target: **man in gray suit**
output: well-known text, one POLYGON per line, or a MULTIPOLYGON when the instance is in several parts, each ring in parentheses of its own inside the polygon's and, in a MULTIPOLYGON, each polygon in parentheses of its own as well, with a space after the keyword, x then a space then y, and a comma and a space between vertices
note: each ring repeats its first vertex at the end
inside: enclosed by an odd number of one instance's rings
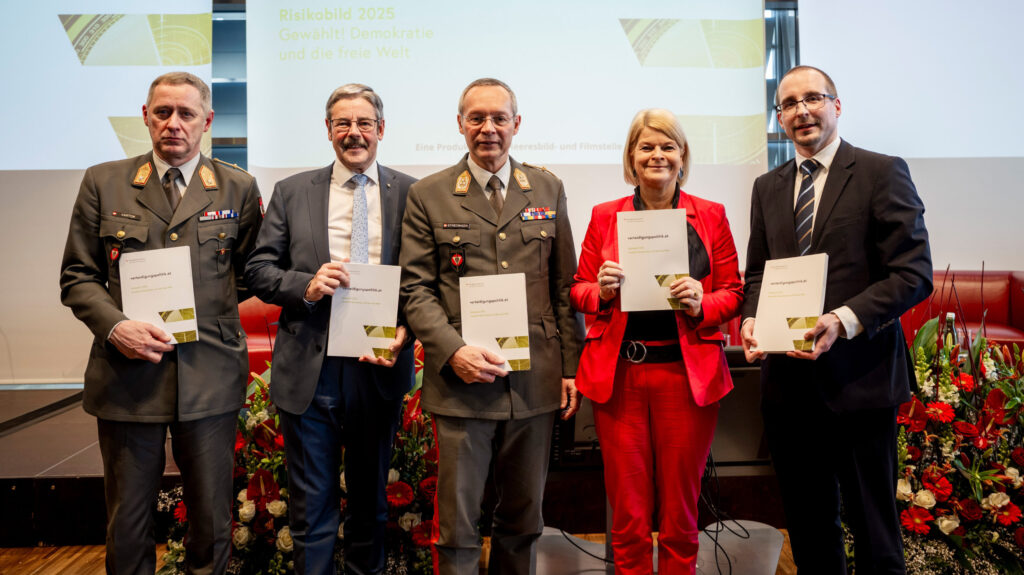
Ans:
POLYGON ((98 418, 99 441, 103 460, 108 523, 106 564, 108 573, 152 573, 156 567, 152 512, 165 466, 165 438, 170 428, 174 459, 181 472, 189 523, 186 539, 186 569, 191 573, 223 573, 230 555, 233 448, 237 416, 243 401, 248 367, 245 340, 239 319, 238 302, 242 297, 241 272, 261 224, 260 194, 254 179, 244 171, 200 155, 200 138, 210 127, 214 115, 208 85, 192 74, 177 71, 154 79, 142 112, 152 140, 153 152, 133 158, 93 166, 86 171, 72 215, 60 276, 62 301, 95 335, 85 375, 84 409, 98 418), (190 247, 199 341, 169 345, 171 338, 153 324, 127 318, 123 312, 119 263, 126 253, 180 246, 190 247))
POLYGON ((350 574, 379 573, 384 569, 387 508, 385 488, 403 397, 413 383, 412 342, 401 318, 391 350, 395 359, 326 357, 332 296, 337 288, 350 286, 346 262, 397 265, 400 245, 400 230, 408 189, 415 179, 376 163, 377 144, 384 136, 383 103, 369 86, 350 84, 336 88, 326 103, 326 129, 338 159, 329 166, 290 177, 276 184, 263 228, 246 269, 246 279, 260 299, 283 307, 273 355, 272 400, 279 409, 284 434, 291 496, 290 523, 295 545, 296 573, 334 574, 334 545, 341 520, 339 474, 343 445, 347 496, 344 542, 345 571, 350 574))
POLYGON ((439 450, 437 566, 441 574, 476 574, 480 557, 478 524, 486 477, 492 471, 498 499, 491 535, 490 573, 528 573, 535 569, 535 545, 543 527, 541 509, 555 412, 561 407, 566 420, 578 409, 574 380, 582 339, 582 324, 569 303, 570 282, 576 270, 576 259, 562 182, 546 170, 522 164, 508 157, 512 139, 521 124, 513 91, 502 82, 490 78, 473 81, 462 93, 457 121, 470 152, 458 163, 411 186, 403 227, 402 288, 406 317, 425 349, 423 404, 434 416, 439 450), (467 344, 461 337, 459 277, 523 272, 526 277, 531 368, 527 371, 507 372, 500 368, 505 360, 482 348, 467 344))

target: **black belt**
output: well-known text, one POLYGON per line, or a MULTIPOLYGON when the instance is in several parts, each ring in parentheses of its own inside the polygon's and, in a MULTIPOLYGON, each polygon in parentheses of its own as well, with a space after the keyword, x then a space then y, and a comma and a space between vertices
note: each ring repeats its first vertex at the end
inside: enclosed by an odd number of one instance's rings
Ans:
POLYGON ((651 345, 639 340, 624 340, 620 348, 619 357, 636 364, 645 363, 668 363, 682 360, 681 349, 678 343, 663 345, 651 345))

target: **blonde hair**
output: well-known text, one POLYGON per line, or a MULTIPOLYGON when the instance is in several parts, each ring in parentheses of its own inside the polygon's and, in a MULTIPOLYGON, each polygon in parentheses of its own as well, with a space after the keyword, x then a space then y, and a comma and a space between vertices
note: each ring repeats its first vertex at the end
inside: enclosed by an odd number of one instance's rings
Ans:
POLYGON ((639 185, 633 166, 634 149, 643 130, 649 128, 661 132, 679 145, 682 152, 682 164, 680 172, 677 176, 677 185, 681 188, 689 177, 690 158, 689 147, 685 134, 674 113, 665 109, 646 109, 638 112, 634 117, 630 125, 623 154, 623 173, 625 182, 633 186, 639 185))

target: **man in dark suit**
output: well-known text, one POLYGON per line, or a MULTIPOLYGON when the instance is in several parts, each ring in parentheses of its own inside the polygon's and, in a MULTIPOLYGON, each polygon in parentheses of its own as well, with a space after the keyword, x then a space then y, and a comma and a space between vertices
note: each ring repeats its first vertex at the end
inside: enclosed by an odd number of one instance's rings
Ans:
POLYGON ((846 562, 840 525, 840 498, 847 524, 854 534, 857 574, 905 572, 900 526, 895 503, 896 407, 910 398, 914 373, 898 317, 932 292, 932 265, 922 205, 904 160, 857 148, 838 138, 837 127, 842 107, 833 82, 822 70, 802 65, 789 71, 781 80, 776 97, 778 119, 795 146, 797 158, 758 178, 753 188, 741 340, 749 362, 761 356, 762 408, 766 433, 780 487, 795 561, 801 572, 819 574, 846 573, 846 562), (829 257, 824 313, 804 338, 817 338, 812 351, 766 356, 757 350, 752 334, 765 260, 826 252, 829 257))
POLYGON ((369 86, 350 84, 337 88, 327 101, 325 126, 338 160, 324 168, 298 174, 277 183, 268 208, 264 226, 246 268, 246 281, 262 300, 283 307, 273 354, 271 398, 279 409, 284 435, 290 487, 290 519, 297 573, 334 574, 333 552, 341 520, 339 474, 343 445, 347 499, 344 539, 345 572, 351 574, 382 573, 385 563, 386 483, 403 397, 413 384, 412 342, 400 317, 396 338, 389 347, 397 359, 326 357, 332 296, 337 288, 350 286, 345 262, 398 265, 400 234, 408 189, 415 179, 376 163, 377 144, 384 136, 383 103, 369 86))
POLYGON ((223 573, 230 555, 233 448, 238 410, 242 406, 248 368, 245 339, 239 318, 238 301, 246 297, 241 281, 244 262, 254 243, 261 222, 260 195, 254 179, 240 169, 200 155, 201 136, 209 129, 213 118, 209 86, 192 74, 177 71, 154 79, 142 113, 153 143, 153 152, 137 157, 94 166, 86 170, 72 216, 60 274, 61 299, 95 335, 85 375, 84 409, 98 418, 99 441, 103 462, 108 521, 106 566, 108 573, 152 573, 156 567, 152 512, 165 466, 165 438, 170 428, 174 459, 181 472, 189 523, 186 539, 186 569, 191 573, 223 573), (155 325, 127 318, 122 311, 120 263, 126 253, 180 246, 190 247, 198 341, 170 345, 171 338, 155 325))
POLYGON ((424 346, 425 361, 422 403, 434 416, 439 451, 437 571, 442 574, 477 574, 481 550, 478 525, 487 474, 492 471, 498 500, 494 513, 489 567, 492 573, 524 575, 535 571, 536 542, 543 528, 541 508, 555 413, 561 406, 564 419, 576 412, 578 399, 574 381, 581 346, 582 323, 570 306, 568 289, 577 265, 562 182, 547 170, 518 163, 508 153, 521 121, 511 88, 493 78, 473 81, 462 93, 457 121, 470 152, 458 163, 413 185, 403 226, 402 291, 409 324, 424 346), (460 276, 525 273, 529 330, 530 370, 507 372, 501 368, 504 359, 479 346, 470 345, 461 338, 460 276))

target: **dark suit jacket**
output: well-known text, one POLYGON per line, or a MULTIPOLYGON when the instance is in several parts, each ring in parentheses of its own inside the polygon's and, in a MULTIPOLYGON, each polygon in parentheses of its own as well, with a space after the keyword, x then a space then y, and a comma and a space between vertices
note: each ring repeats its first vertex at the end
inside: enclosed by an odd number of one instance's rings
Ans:
POLYGON ((60 280, 62 301, 95 335, 86 372, 83 406, 87 412, 107 420, 145 422, 188 421, 238 410, 242 406, 248 369, 245 339, 239 318, 238 301, 248 296, 240 287, 244 262, 254 243, 261 223, 260 194, 253 177, 240 169, 202 157, 173 217, 150 154, 94 166, 86 171, 73 212, 64 255, 60 280), (200 341, 176 345, 177 366, 166 357, 158 364, 127 358, 106 340, 115 324, 123 320, 119 266, 122 253, 189 245, 200 341), (203 212, 234 210, 238 218, 199 221, 203 212), (149 178, 141 178, 140 170, 149 164, 149 178), (202 172, 212 174, 213 181, 204 183, 202 172))
MULTIPOLYGON (((329 193, 333 164, 326 167, 298 174, 278 182, 268 207, 262 231, 246 267, 246 281, 254 293, 264 301, 283 307, 273 353, 271 398, 274 403, 289 412, 299 414, 305 411, 312 399, 326 352, 332 298, 326 297, 309 307, 303 299, 306 287, 322 264, 330 262, 328 223, 329 193)), ((382 218, 382 241, 381 264, 397 266, 401 241, 401 225, 409 187, 416 179, 378 164, 382 218)), ((412 386, 413 355, 411 342, 402 351, 393 367, 371 366, 375 385, 383 398, 392 399, 404 395, 412 386)))
MULTIPOLYGON (((820 394, 825 403, 836 412, 898 405, 909 400, 914 373, 898 317, 930 294, 932 287, 932 265, 922 205, 904 160, 859 149, 843 141, 837 150, 820 197, 815 219, 810 253, 828 253, 829 259, 824 312, 846 305, 855 313, 865 330, 853 339, 839 338, 831 350, 812 362, 779 355, 768 356, 761 365, 763 400, 781 402, 798 394, 820 394)), ((755 316, 765 260, 798 256, 793 207, 796 167, 792 160, 755 180, 752 196, 750 236, 746 264, 744 318, 755 316)))
POLYGON ((499 221, 482 189, 470 175, 467 155, 456 165, 426 177, 412 187, 403 226, 402 291, 405 312, 411 326, 424 346, 425 360, 422 401, 425 408, 439 415, 488 419, 525 418, 557 410, 561 400, 561 377, 575 377, 582 339, 582 321, 570 307, 570 285, 577 266, 563 183, 550 172, 510 160, 513 175, 508 183, 503 211, 499 221), (531 370, 509 373, 509 387, 492 383, 465 384, 446 362, 465 343, 461 336, 460 273, 451 261, 456 254, 464 258, 462 276, 525 273, 528 311, 531 370), (550 219, 523 219, 525 208, 546 208, 555 216, 550 219), (469 179, 468 191, 459 193, 456 183, 463 174, 469 179), (519 171, 524 180, 520 181, 514 176, 519 171))

